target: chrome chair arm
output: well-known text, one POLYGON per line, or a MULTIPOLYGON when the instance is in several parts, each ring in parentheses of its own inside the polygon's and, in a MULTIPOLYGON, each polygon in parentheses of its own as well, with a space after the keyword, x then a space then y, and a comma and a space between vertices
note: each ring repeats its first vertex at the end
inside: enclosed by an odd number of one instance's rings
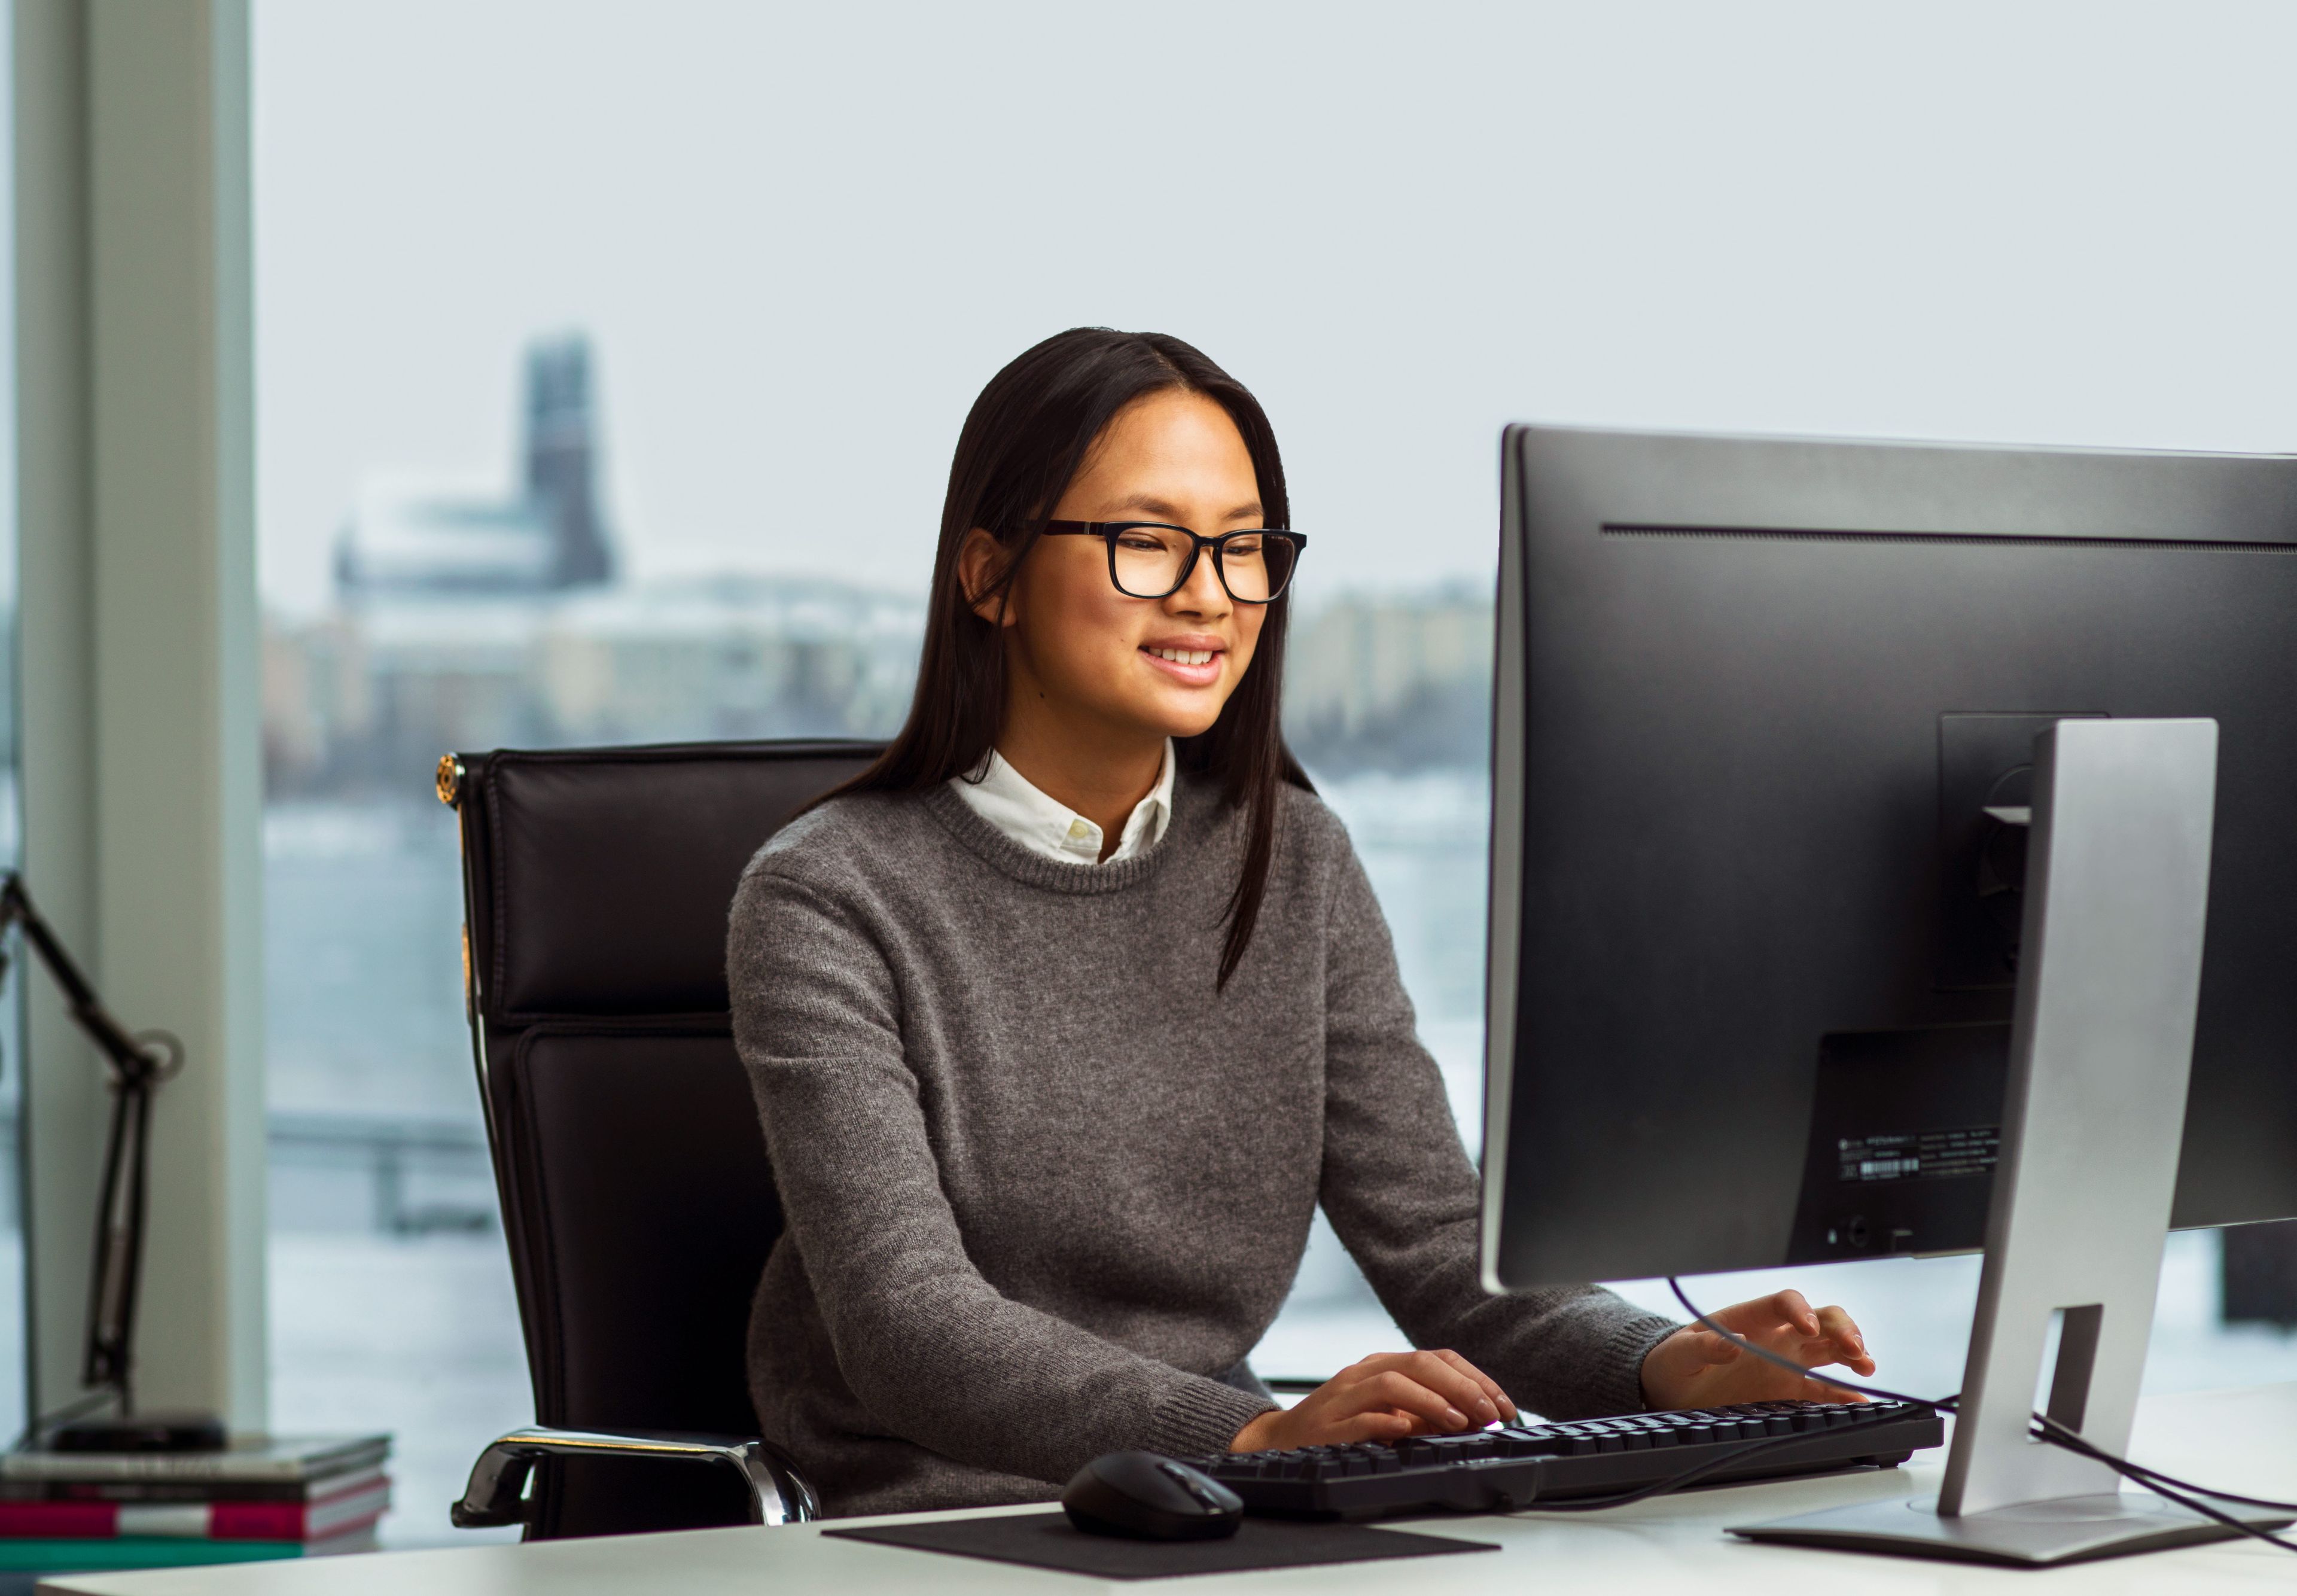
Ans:
POLYGON ((543 1459, 590 1457, 646 1458, 725 1464, 740 1472, 750 1491, 750 1521, 770 1526, 812 1520, 819 1516, 819 1501, 810 1484, 788 1460, 761 1439, 704 1434, 646 1431, 613 1432, 531 1427, 509 1432, 492 1442, 475 1461, 464 1497, 453 1504, 449 1517, 457 1528, 498 1527, 526 1523, 529 1508, 523 1495, 534 1462, 543 1459))

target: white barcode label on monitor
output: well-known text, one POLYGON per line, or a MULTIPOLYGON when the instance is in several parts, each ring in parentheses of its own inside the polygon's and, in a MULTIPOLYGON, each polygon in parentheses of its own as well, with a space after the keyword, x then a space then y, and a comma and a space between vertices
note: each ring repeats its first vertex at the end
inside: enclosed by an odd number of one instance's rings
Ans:
POLYGON ((1845 1182, 1875 1182, 1924 1178, 1948 1178, 1981 1174, 1992 1170, 1998 1153, 1999 1127, 1981 1126, 1948 1130, 1838 1139, 1839 1179, 1845 1182))

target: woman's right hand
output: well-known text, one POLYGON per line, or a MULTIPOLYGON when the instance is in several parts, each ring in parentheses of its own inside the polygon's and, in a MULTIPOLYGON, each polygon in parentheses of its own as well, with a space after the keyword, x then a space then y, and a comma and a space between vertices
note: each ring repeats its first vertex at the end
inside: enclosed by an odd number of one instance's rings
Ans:
POLYGON ((1376 1354, 1347 1368, 1288 1410, 1265 1411, 1246 1424, 1231 1444, 1231 1452, 1290 1450, 1311 1445, 1393 1441, 1408 1436, 1461 1432, 1517 1418, 1516 1406, 1497 1384, 1454 1352, 1442 1351, 1376 1354))

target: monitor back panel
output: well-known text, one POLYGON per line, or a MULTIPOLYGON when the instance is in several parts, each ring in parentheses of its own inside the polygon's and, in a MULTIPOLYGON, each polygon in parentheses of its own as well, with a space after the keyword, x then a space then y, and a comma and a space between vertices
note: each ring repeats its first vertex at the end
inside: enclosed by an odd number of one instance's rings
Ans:
POLYGON ((2205 976, 2175 1222, 2201 1226, 2297 1214, 2297 460, 1715 438, 1516 428, 1507 435, 1495 753, 1492 1065, 1486 1164, 1486 1268, 1494 1286, 1626 1278, 1978 1246, 1982 1238, 2014 982, 2022 836, 1984 813, 2026 802, 2021 769, 2035 731, 2060 715, 2214 716, 2222 734, 2205 976))

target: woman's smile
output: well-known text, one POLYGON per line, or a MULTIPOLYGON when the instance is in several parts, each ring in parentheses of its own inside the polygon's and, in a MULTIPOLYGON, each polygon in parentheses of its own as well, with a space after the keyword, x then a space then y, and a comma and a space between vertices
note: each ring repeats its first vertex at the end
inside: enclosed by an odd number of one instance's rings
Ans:
POLYGON ((1137 651, 1151 668, 1171 680, 1188 687, 1202 688, 1215 687, 1223 678, 1228 645, 1224 639, 1209 634, 1181 634, 1159 638, 1141 644, 1137 651))

